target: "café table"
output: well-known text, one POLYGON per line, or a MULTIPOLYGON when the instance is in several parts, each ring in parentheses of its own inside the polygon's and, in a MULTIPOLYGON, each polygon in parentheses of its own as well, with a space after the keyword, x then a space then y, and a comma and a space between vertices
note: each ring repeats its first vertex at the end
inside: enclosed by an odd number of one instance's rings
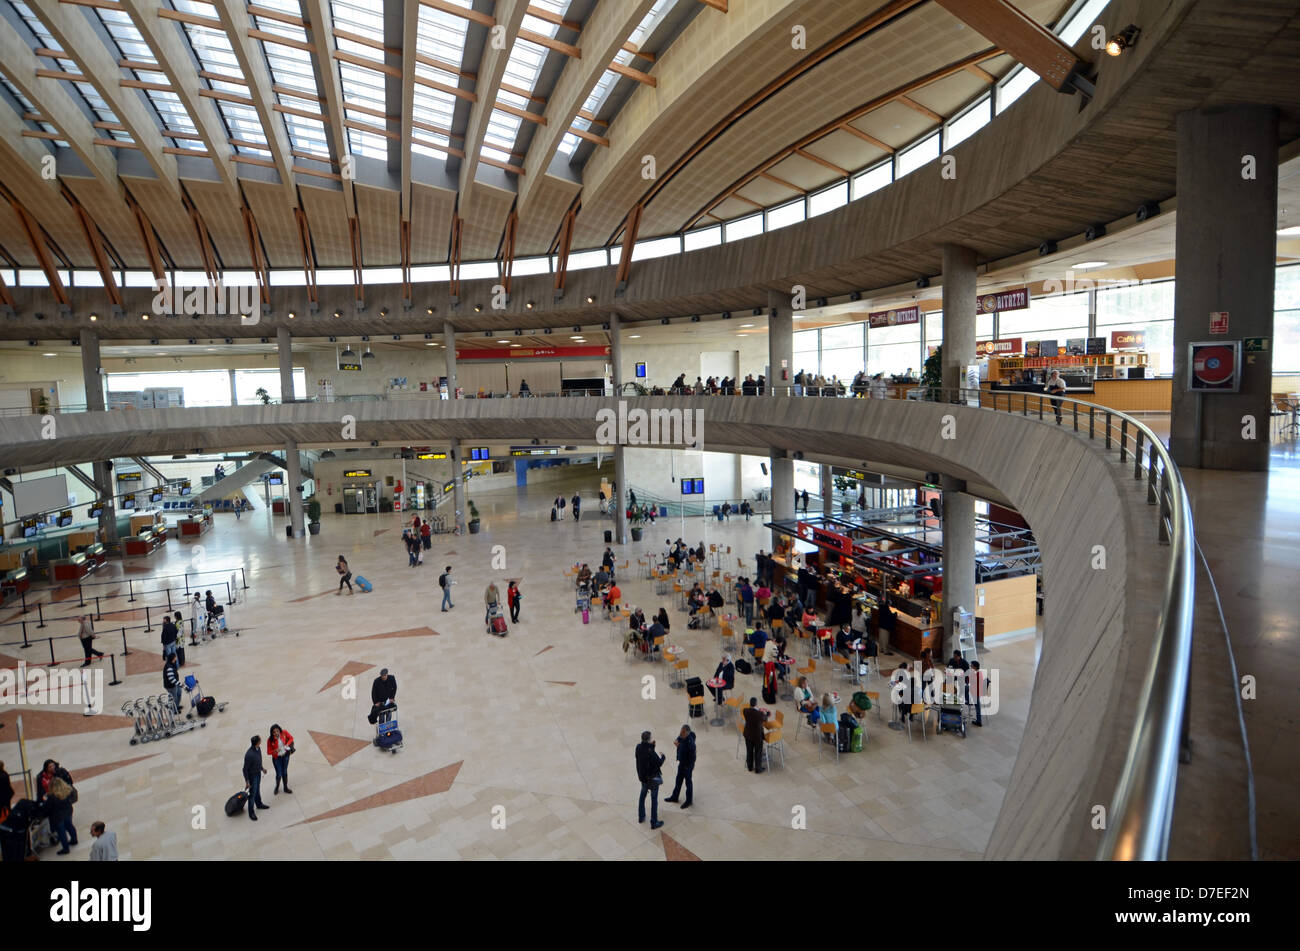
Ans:
POLYGON ((783 700, 794 700, 793 688, 789 681, 788 674, 791 667, 795 666, 797 662, 794 658, 788 657, 781 657, 776 661, 786 669, 787 676, 780 680, 780 692, 779 697, 783 700))
MULTIPOLYGON (((723 698, 721 692, 714 694, 715 700, 715 713, 714 718, 710 720, 710 724, 714 726, 720 726, 724 724, 724 719, 722 715, 723 705, 723 698)), ((717 688, 720 690, 726 687, 725 681, 721 678, 715 677, 706 681, 706 685, 712 688, 717 688)))

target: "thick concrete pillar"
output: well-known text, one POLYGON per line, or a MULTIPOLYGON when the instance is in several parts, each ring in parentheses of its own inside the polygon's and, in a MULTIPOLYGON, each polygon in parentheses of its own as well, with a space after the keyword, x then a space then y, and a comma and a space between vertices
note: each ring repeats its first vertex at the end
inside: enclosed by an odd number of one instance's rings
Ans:
POLYGON ((790 295, 773 291, 768 292, 769 373, 765 395, 791 396, 794 371, 792 367, 793 351, 793 315, 790 295))
POLYGON ((609 320, 611 375, 611 379, 614 395, 621 395, 623 381, 622 358, 622 347, 620 319, 618 313, 610 313, 609 320))
POLYGON ((1269 465, 1269 429, 1272 380, 1272 350, 1242 356, 1240 392, 1189 392, 1189 344, 1210 341, 1222 343, 1273 337, 1278 173, 1278 122, 1275 108, 1262 105, 1230 105, 1180 113, 1177 119, 1178 140, 1174 362, 1170 448, 1178 465, 1215 469, 1266 470, 1269 465), (1228 312, 1228 333, 1210 335, 1210 314, 1228 312), (1253 434, 1245 417, 1254 418, 1253 434))
MULTIPOLYGON (((82 328, 79 333, 86 407, 88 412, 100 412, 105 411, 104 386, 100 360, 100 342, 97 332, 88 328, 82 328)), ((94 461, 92 465, 92 476, 104 505, 103 512, 98 520, 99 540, 107 547, 113 548, 118 545, 117 521, 114 497, 114 482, 110 466, 104 461, 94 461)))
POLYGON ((280 326, 277 331, 277 347, 281 388, 281 403, 291 403, 296 401, 296 395, 294 391, 291 340, 291 335, 286 327, 280 326))
MULTIPOLYGON (((772 521, 789 521, 795 518, 793 467, 793 460, 774 450, 770 456, 772 521)), ((777 542, 782 536, 772 531, 772 550, 775 550, 777 542)))
MULTIPOLYGON (((464 483, 464 472, 462 464, 462 451, 459 439, 453 438, 450 442, 450 448, 453 478, 453 502, 455 509, 455 524, 461 533, 465 534, 468 516, 464 483)), ((452 360, 454 365, 454 344, 452 360)), ((449 373, 449 387, 451 377, 449 373)))
POLYGON ((942 622, 945 634, 935 662, 946 659, 956 646, 956 634, 953 622, 953 610, 959 606, 970 611, 975 611, 975 521, 974 498, 959 489, 964 488, 964 483, 944 476, 942 480, 943 578, 942 622))
POLYGON ((620 444, 614 450, 615 481, 616 485, 612 502, 615 507, 615 537, 623 544, 627 544, 630 538, 627 519, 625 451, 625 447, 620 444))
POLYGON ((455 330, 453 324, 444 322, 444 350, 446 366, 446 373, 449 399, 455 399, 457 386, 457 366, 456 353, 455 330))
POLYGON ((297 489, 302 483, 302 477, 299 453, 296 441, 290 440, 284 444, 287 473, 287 492, 289 503, 290 524, 295 538, 304 537, 304 511, 303 496, 297 489))
POLYGON ((976 317, 976 251, 954 243, 942 246, 943 263, 943 299, 942 384, 945 401, 956 398, 956 390, 962 386, 962 372, 964 367, 975 363, 976 317))
POLYGON ((236 388, 236 373, 235 369, 229 369, 230 406, 238 406, 238 400, 236 388))
POLYGON ((832 467, 828 464, 820 464, 820 477, 823 515, 831 517, 834 513, 833 482, 832 467))

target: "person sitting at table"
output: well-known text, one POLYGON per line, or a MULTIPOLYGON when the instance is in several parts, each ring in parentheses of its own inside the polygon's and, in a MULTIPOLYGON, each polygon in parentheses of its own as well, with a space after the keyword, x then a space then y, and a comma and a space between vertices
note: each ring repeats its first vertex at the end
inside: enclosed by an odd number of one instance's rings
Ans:
POLYGON ((798 627, 801 621, 805 611, 802 601, 796 596, 789 601, 786 607, 784 619, 788 627, 792 630, 798 627))
POLYGON ((621 591, 616 584, 611 584, 605 591, 602 597, 602 606, 604 610, 605 617, 609 618, 621 598, 621 591))
POLYGON ((746 642, 750 647, 750 654, 756 657, 758 649, 765 649, 768 639, 768 634, 759 623, 750 636, 746 638, 746 642))
MULTIPOLYGON (((852 634, 851 630, 847 624, 842 624, 835 636, 835 651, 845 657, 849 657, 853 653, 852 642, 852 634)), ((851 660, 850 664, 846 665, 846 670, 852 672, 851 660)))
POLYGON ((770 601, 772 596, 772 592, 765 582, 760 581, 759 586, 754 593, 756 598, 760 603, 764 601, 770 601))
MULTIPOLYGON (((820 722, 838 725, 838 713, 829 693, 824 693, 821 698, 820 711, 820 722)), ((838 742, 838 738, 834 735, 829 735, 829 740, 833 742, 838 742)))
POLYGON ((794 689, 794 701, 797 708, 802 714, 810 714, 817 704, 809 687, 806 676, 799 676, 794 689))
POLYGON ((666 635, 670 630, 670 626, 669 616, 665 607, 661 606, 658 612, 653 618, 663 629, 666 635))
MULTIPOLYGON (((771 648, 765 655, 765 660, 769 659, 777 661, 788 656, 786 652, 787 642, 786 634, 781 630, 774 630, 770 643, 771 648)), ((778 663, 777 668, 778 677, 783 680, 787 678, 787 665, 778 663)))
POLYGON ((667 632, 656 618, 652 618, 648 628, 645 631, 644 639, 646 652, 654 652, 656 642, 661 636, 666 644, 667 632))
POLYGON ((607 546, 602 557, 602 567, 606 569, 612 577, 614 572, 615 562, 615 557, 611 548, 607 546))
POLYGON ((596 571, 593 578, 597 592, 611 583, 611 577, 603 565, 596 571))
POLYGON ((721 593, 715 586, 710 589, 707 595, 707 605, 716 613, 725 606, 725 600, 721 593))
POLYGON ((725 691, 734 689, 735 679, 735 669, 733 661, 729 653, 723 652, 721 661, 715 671, 712 679, 724 681, 724 687, 708 687, 717 703, 721 704, 725 699, 725 691))
POLYGON ((593 576, 592 572, 588 564, 583 563, 577 575, 577 586, 589 585, 593 576))
POLYGON ((701 539, 695 551, 696 560, 702 564, 706 561, 706 549, 703 541, 701 539))
POLYGON ((965 671, 970 670, 970 664, 963 658, 959 649, 954 648, 952 657, 948 660, 947 665, 950 668, 956 668, 965 671))

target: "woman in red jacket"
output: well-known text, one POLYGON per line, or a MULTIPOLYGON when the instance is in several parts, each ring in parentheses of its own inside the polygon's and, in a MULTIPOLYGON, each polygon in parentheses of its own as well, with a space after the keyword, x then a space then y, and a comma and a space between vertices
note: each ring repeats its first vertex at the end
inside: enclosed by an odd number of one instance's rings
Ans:
POLYGON ((275 795, 279 793, 282 781, 286 793, 293 793, 289 787, 287 773, 290 755, 294 752, 294 740, 291 734, 281 728, 277 723, 270 728, 266 745, 266 754, 271 757, 274 767, 276 781, 274 791, 275 795))
POLYGON ((507 593, 507 600, 510 611, 512 623, 518 623, 519 619, 521 594, 516 580, 511 579, 509 583, 507 593))

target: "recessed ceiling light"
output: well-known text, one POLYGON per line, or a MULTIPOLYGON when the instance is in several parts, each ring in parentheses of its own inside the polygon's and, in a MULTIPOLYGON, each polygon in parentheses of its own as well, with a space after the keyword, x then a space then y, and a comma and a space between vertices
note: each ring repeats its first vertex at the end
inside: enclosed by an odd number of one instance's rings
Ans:
POLYGON ((1107 261, 1087 261, 1083 262, 1080 262, 1073 265, 1074 268, 1084 270, 1107 266, 1110 263, 1107 261))
POLYGON ((741 324, 740 326, 742 329, 747 328, 751 328, 755 325, 752 323, 741 324))
POLYGON ((142 314, 141 317, 144 321, 149 319, 149 315, 147 314, 142 314))
POLYGON ((212 347, 207 347, 206 350, 209 351, 214 351, 218 348, 212 347))
POLYGON ((638 339, 642 336, 639 334, 632 334, 628 335, 629 339, 638 339))
POLYGON ((793 320, 799 320, 803 319, 808 315, 802 314, 793 314, 792 317, 793 320))
POLYGON ((53 357, 57 356, 57 354, 52 352, 47 352, 42 354, 45 357, 53 357))
POLYGON ((1300 236, 1300 226, 1293 226, 1280 229, 1276 232, 1278 236, 1300 236))
POLYGON ((98 318, 96 314, 91 314, 89 317, 90 321, 95 322, 98 318))
POLYGON ((581 335, 571 335, 571 339, 574 340, 580 340, 585 338, 581 335))
POLYGON ((431 347, 435 347, 439 345, 435 343, 434 343, 426 343, 426 346, 431 347))
POLYGON ((498 343, 507 344, 511 342, 507 339, 498 339, 497 341, 498 343))
POLYGON ((296 315, 294 312, 289 312, 287 316, 288 316, 288 319, 295 319, 296 315))
POLYGON ((511 344, 510 346, 513 348, 518 348, 522 346, 523 345, 517 344, 511 344))

